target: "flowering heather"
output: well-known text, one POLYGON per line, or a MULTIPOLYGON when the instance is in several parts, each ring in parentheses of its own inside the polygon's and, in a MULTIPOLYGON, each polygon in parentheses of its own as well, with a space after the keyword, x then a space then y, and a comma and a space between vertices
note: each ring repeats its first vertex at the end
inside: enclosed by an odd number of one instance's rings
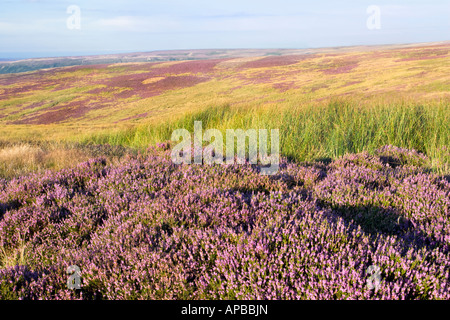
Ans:
POLYGON ((379 149, 373 156, 365 153, 347 155, 330 163, 298 164, 282 160, 279 171, 273 176, 261 176, 256 165, 173 165, 168 144, 162 144, 143 155, 126 159, 119 164, 109 165, 102 159, 93 159, 74 168, 23 177, 0 183, 0 298, 5 299, 450 299, 450 183, 444 178, 427 172, 419 166, 426 158, 417 152, 389 146, 379 149), (77 265, 81 270, 81 290, 67 289, 67 267, 77 265), (373 264, 381 269, 381 282, 378 291, 368 288, 366 271, 373 264), (10 263, 18 252, 23 252, 22 263, 10 263))

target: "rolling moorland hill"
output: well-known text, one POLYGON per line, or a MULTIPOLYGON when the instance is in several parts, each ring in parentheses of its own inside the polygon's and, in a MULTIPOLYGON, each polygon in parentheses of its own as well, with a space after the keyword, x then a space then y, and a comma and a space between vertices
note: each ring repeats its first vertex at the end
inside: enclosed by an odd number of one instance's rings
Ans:
POLYGON ((189 112, 204 110, 209 107, 228 104, 233 107, 282 108, 310 104, 318 104, 338 98, 345 99, 350 98, 361 103, 372 104, 378 102, 394 103, 403 100, 418 102, 450 101, 450 43, 438 45, 377 51, 256 57, 171 62, 111 64, 57 68, 26 73, 0 76, 0 135, 6 138, 61 138, 108 129, 123 128, 130 124, 139 124, 151 121, 173 119, 189 112))

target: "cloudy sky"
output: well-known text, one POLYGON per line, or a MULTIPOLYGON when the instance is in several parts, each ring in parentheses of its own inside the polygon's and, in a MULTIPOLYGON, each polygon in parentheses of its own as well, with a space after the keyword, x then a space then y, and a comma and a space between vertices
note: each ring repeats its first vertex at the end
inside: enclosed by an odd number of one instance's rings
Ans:
POLYGON ((147 51, 170 49, 235 48, 312 48, 317 47, 425 42, 450 40, 450 0, 394 0, 390 1, 378 0, 333 1, 329 0, 304 1, 296 0, 228 0, 224 1, 210 0, 57 0, 0 0, 0 58, 17 58, 147 51))

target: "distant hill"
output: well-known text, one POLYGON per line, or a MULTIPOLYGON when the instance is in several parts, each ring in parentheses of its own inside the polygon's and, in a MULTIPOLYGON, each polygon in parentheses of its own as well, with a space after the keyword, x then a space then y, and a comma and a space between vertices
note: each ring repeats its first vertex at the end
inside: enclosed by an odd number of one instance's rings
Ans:
MULTIPOLYGON (((154 62, 217 59, 235 58, 257 56, 280 56, 302 54, 331 53, 336 53, 356 51, 367 51, 383 49, 396 49, 412 47, 420 44, 400 44, 398 45, 366 46, 340 47, 302 49, 209 49, 187 50, 173 50, 117 54, 98 55, 88 56, 75 56, 52 58, 39 58, 11 61, 11 59, 0 59, 0 74, 19 73, 51 68, 85 65, 107 64, 133 62, 154 62)), ((427 45, 442 44, 442 42, 437 43, 427 43, 427 45)))

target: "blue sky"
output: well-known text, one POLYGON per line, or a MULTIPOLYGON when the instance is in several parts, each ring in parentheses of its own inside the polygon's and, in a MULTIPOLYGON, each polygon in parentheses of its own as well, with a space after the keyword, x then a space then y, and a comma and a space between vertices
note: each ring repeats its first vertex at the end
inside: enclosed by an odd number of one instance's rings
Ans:
POLYGON ((315 48, 319 47, 423 42, 450 40, 450 0, 388 1, 381 0, 341 1, 319 0, 313 1, 275 0, 229 0, 225 1, 203 0, 153 0, 147 1, 97 0, 0 0, 0 58, 17 58, 147 51, 173 49, 234 48, 315 48), (366 10, 371 5, 376 5, 380 10, 380 29, 370 29, 366 26, 370 15, 366 10), (80 8, 80 29, 69 29, 66 21, 72 15, 66 11, 71 4, 80 8))

